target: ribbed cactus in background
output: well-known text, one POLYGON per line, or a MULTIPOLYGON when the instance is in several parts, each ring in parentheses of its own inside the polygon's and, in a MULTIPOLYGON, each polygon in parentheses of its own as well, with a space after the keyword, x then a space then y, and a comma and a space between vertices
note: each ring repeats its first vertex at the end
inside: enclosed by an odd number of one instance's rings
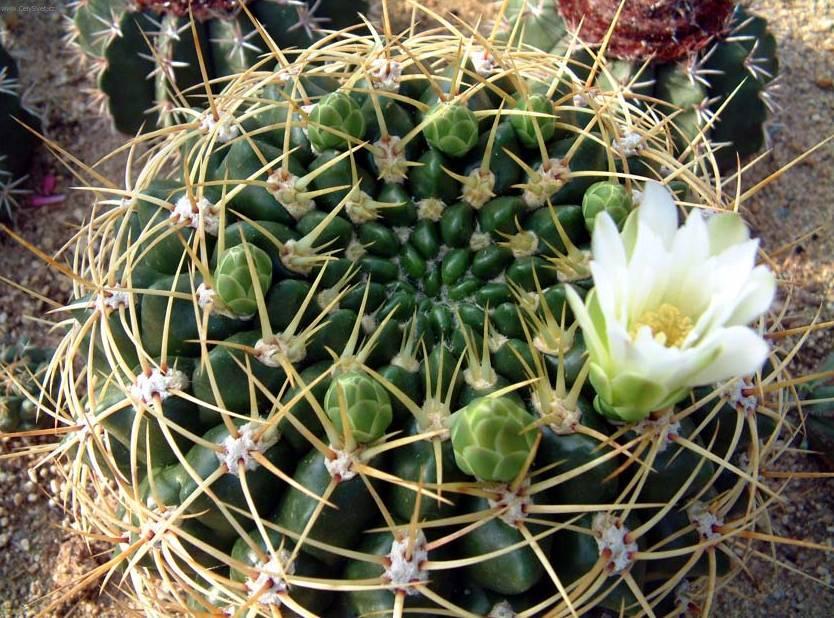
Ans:
POLYGON ((340 29, 360 22, 359 13, 367 10, 367 1, 317 0, 82 0, 73 0, 70 7, 68 40, 79 48, 98 82, 95 97, 102 111, 111 114, 117 130, 133 135, 142 128, 147 131, 174 121, 169 114, 177 108, 204 105, 206 97, 203 80, 195 39, 188 17, 190 8, 195 18, 196 35, 209 80, 219 79, 244 71, 255 63, 260 55, 268 51, 247 10, 261 23, 276 45, 282 48, 306 47, 322 37, 321 29, 340 29))
MULTIPOLYGON (((603 89, 624 88, 670 115, 677 110, 670 133, 680 154, 686 154, 703 145, 700 131, 716 150, 715 157, 722 169, 736 168, 738 154, 743 160, 761 150, 766 141, 765 125, 775 104, 773 96, 778 70, 775 39, 767 29, 767 22, 731 0, 707 0, 695 2, 680 0, 627 0, 606 47, 606 69, 597 73, 596 84, 603 89)), ((620 4, 620 0, 510 0, 506 26, 508 31, 515 29, 514 41, 564 54, 581 22, 578 42, 574 41, 575 61, 589 67, 589 57, 582 46, 600 44, 611 27, 620 4)), ((575 66, 581 78, 590 74, 575 66)))
POLYGON ((67 465, 68 509, 80 529, 113 543, 112 568, 123 568, 139 607, 150 615, 453 616, 567 616, 607 608, 619 614, 708 611, 718 580, 742 569, 756 539, 775 540, 758 530, 775 491, 757 479, 784 451, 775 440, 788 434, 780 358, 748 324, 761 318, 773 298, 774 276, 754 263, 758 246, 711 179, 677 160, 655 118, 628 96, 599 92, 600 106, 577 107, 572 100, 592 95, 561 56, 508 48, 498 41, 447 29, 397 36, 387 30, 366 36, 350 33, 230 77, 204 111, 133 144, 149 146, 131 186, 97 187, 101 205, 78 233, 68 331, 50 367, 50 377, 61 384, 54 411, 61 425, 55 456, 67 465), (695 207, 681 228, 671 188, 683 203, 720 211, 706 221, 695 207), (780 373, 759 369, 769 355, 780 373))
POLYGON ((54 419, 39 409, 38 399, 42 394, 46 395, 45 409, 54 404, 54 399, 49 399, 55 388, 45 382, 48 365, 54 354, 54 349, 32 347, 26 341, 21 341, 17 345, 4 347, 0 352, 0 433, 7 433, 28 431, 39 427, 43 428, 54 425, 54 419))
POLYGON ((10 223, 13 219, 15 210, 20 204, 20 200, 28 192, 22 185, 26 181, 32 156, 37 140, 23 125, 35 128, 40 127, 37 118, 25 108, 21 100, 21 92, 17 64, 4 48, 0 45, 0 137, 0 203, 0 222, 10 223))

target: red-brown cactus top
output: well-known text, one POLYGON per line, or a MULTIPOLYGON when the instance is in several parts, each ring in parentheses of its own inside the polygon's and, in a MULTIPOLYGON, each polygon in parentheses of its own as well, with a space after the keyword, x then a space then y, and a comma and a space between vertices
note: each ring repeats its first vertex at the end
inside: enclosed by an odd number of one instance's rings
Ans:
POLYGON ((190 3, 193 13, 198 18, 202 18, 207 16, 212 13, 228 12, 233 11, 239 7, 241 0, 190 0, 146 0, 133 0, 140 10, 147 9, 158 13, 173 14, 180 16, 188 16, 190 3))
MULTIPOLYGON (((734 6, 733 0, 626 0, 624 7, 607 48, 607 55, 618 58, 633 59, 644 58, 653 55, 656 60, 665 61, 680 58, 707 45, 713 37, 725 29, 734 6)), ((575 27, 582 21, 581 37, 586 42, 597 43, 603 40, 616 14, 621 0, 555 0, 563 17, 570 26, 575 27)))

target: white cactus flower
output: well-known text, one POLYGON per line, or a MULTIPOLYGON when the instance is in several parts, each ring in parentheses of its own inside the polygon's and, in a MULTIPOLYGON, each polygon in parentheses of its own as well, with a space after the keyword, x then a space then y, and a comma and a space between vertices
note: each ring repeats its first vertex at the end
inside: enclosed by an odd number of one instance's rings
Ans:
POLYGON ((722 213, 707 220, 695 209, 679 229, 677 211, 670 190, 658 183, 648 182, 640 197, 639 207, 631 213, 621 234, 608 214, 601 211, 594 224, 591 269, 595 287, 583 302, 573 289, 568 288, 568 299, 582 329, 591 360, 590 380, 597 393, 596 409, 612 418, 633 423, 684 398, 691 388, 754 373, 762 366, 768 354, 768 344, 748 325, 769 309, 775 294, 775 277, 767 267, 755 265, 758 245, 737 213, 722 213))

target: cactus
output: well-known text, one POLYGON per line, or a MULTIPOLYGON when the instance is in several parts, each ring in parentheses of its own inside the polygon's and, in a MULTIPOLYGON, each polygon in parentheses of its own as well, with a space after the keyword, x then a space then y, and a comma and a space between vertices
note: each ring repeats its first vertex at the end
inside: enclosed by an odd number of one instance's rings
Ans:
MULTIPOLYGON (((62 380, 57 414, 63 429, 54 457, 67 461, 70 510, 79 528, 115 545, 108 567, 124 569, 139 608, 151 615, 439 615, 470 616, 576 614, 607 608, 617 613, 668 613, 698 604, 707 611, 719 579, 741 570, 755 539, 774 540, 769 529, 758 532, 774 491, 756 479, 785 449, 775 443, 787 426, 784 393, 769 389, 780 380, 771 368, 750 379, 769 390, 753 401, 709 382, 726 378, 711 353, 690 363, 686 388, 678 371, 667 390, 599 360, 601 311, 592 309, 603 279, 617 283, 620 273, 593 271, 583 201, 608 199, 595 182, 622 183, 626 196, 641 192, 620 236, 604 202, 594 221, 594 259, 604 261, 607 237, 639 247, 647 231, 677 233, 671 192, 655 182, 671 171, 684 204, 732 211, 708 183, 680 163, 656 134, 657 122, 626 97, 603 94, 600 108, 575 108, 571 97, 590 94, 562 56, 524 51, 450 28, 422 34, 341 34, 290 61, 275 51, 276 71, 263 66, 231 77, 201 121, 176 124, 132 143, 150 148, 134 185, 96 189, 109 205, 78 232, 71 319, 50 371, 62 380), (640 153, 627 158, 615 145, 626 127, 641 140, 640 153), (640 403, 663 399, 663 409, 645 409, 640 403), (640 422, 617 419, 620 408, 640 422)), ((706 288, 698 274, 723 250, 756 251, 737 215, 726 212, 705 221, 696 210, 677 234, 705 234, 686 246, 704 253, 701 263, 684 263, 671 281, 706 288)), ((633 336, 664 350, 651 378, 663 379, 670 360, 684 353, 689 316, 667 307, 638 315, 633 336)), ((753 337, 756 345, 718 348, 721 363, 756 373, 763 342, 745 325, 763 312, 773 290, 753 283, 731 290, 756 302, 733 312, 732 334, 753 337)), ((772 281, 757 269, 758 284, 772 281)))
POLYGON ((829 355, 820 366, 817 372, 817 378, 803 386, 802 393, 803 397, 802 410, 805 414, 805 432, 810 450, 814 451, 829 470, 834 469, 834 405, 834 387, 832 387, 832 372, 834 372, 834 355, 829 355))
POLYGON ((26 108, 21 100, 20 85, 17 64, 4 48, 0 45, 0 133, 3 137, 0 147, 0 221, 7 223, 14 221, 14 212, 20 205, 20 199, 29 192, 23 186, 27 179, 29 167, 37 140, 23 125, 35 128, 40 127, 37 118, 26 108))
POLYGON ((267 50, 252 17, 258 21, 277 45, 286 50, 306 47, 322 37, 322 28, 342 29, 359 21, 358 14, 367 9, 367 0, 353 1, 347 10, 340 0, 203 0, 191 2, 184 0, 73 0, 68 21, 68 42, 78 49, 98 84, 93 98, 101 113, 109 113, 118 131, 133 135, 141 130, 149 131, 176 121, 172 115, 184 107, 204 107, 206 93, 202 86, 204 69, 209 79, 219 80, 249 68, 267 50), (194 32, 190 26, 189 10, 196 20, 194 32), (199 40, 199 52, 194 42, 199 40))
POLYGON ((45 381, 48 365, 54 353, 53 349, 33 347, 23 340, 13 346, 7 346, 0 350, 0 434, 6 434, 29 431, 39 428, 46 428, 54 424, 53 418, 41 411, 38 400, 41 393, 48 398, 54 397, 56 389, 45 381))
POLYGON ((602 212, 607 212, 619 227, 624 223, 632 207, 632 197, 622 185, 614 182, 601 181, 591 185, 585 193, 582 203, 582 210, 588 232, 593 232, 595 219, 602 212))
MULTIPOLYGON (((688 155, 707 140, 721 169, 736 168, 738 157, 745 159, 761 150, 767 139, 765 128, 769 115, 776 108, 773 94, 777 86, 778 63, 775 38, 768 30, 766 20, 729 0, 712 0, 701 2, 632 0, 626 2, 606 47, 608 61, 595 79, 601 89, 625 89, 664 109, 664 114, 675 112, 670 133, 679 154, 688 155)), ((590 64, 583 45, 595 45, 602 42, 610 28, 620 4, 619 0, 511 0, 507 14, 507 30, 516 27, 514 41, 562 53, 573 44, 576 64, 585 65, 582 77, 589 75, 590 64), (576 31, 582 43, 572 41, 576 31)))

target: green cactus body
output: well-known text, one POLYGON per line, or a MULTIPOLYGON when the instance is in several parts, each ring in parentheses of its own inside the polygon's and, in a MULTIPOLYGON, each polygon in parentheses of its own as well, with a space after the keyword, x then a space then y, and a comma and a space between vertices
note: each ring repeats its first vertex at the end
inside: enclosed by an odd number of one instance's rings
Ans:
POLYGON ((46 395, 47 401, 57 393, 57 385, 47 380, 47 368, 55 350, 30 346, 26 341, 21 341, 17 344, 0 349, 0 422, 0 434, 26 431, 53 426, 55 422, 54 416, 39 408, 37 402, 41 392, 46 395))
POLYGON ((582 206, 582 212, 588 232, 593 232, 596 217, 602 212, 607 212, 617 226, 621 227, 631 209, 632 203, 632 197, 623 186, 612 182, 600 182, 590 186, 583 197, 582 206))
POLYGON ((631 207, 630 195, 661 175, 658 160, 683 167, 658 139, 628 156, 614 143, 624 120, 648 134, 655 126, 615 96, 579 114, 566 92, 592 93, 553 56, 496 44, 495 63, 459 57, 474 44, 457 33, 437 33, 387 41, 343 32, 270 74, 271 66, 238 75, 215 94, 214 105, 242 137, 226 144, 193 122, 171 125, 164 136, 135 138, 155 143, 133 195, 80 231, 83 252, 69 328, 53 370, 62 390, 63 453, 75 454, 69 483, 76 493, 98 488, 115 498, 82 515, 84 528, 136 544, 117 543, 123 565, 131 564, 127 549, 147 554, 130 576, 148 612, 248 612, 254 615, 352 615, 378 612, 453 616, 513 607, 535 616, 603 606, 628 614, 645 611, 629 582, 656 604, 644 571, 658 556, 641 553, 682 530, 673 515, 697 498, 710 509, 696 521, 714 545, 672 544, 687 560, 666 562, 682 580, 698 581, 704 563, 693 554, 730 550, 737 528, 755 530, 760 512, 742 509, 728 531, 717 522, 739 504, 769 498, 723 434, 721 446, 712 434, 735 410, 712 426, 683 404, 656 415, 668 425, 616 424, 594 411, 588 354, 599 342, 579 331, 568 298, 592 298, 588 218, 604 210, 616 219, 631 207), (734 463, 728 480, 704 452, 734 463), (657 431, 680 427, 661 451, 657 431))
MULTIPOLYGON (((778 62, 775 38, 768 30, 766 20, 737 4, 725 26, 714 32, 706 30, 697 34, 697 45, 674 38, 675 26, 662 26, 665 30, 650 37, 650 17, 623 16, 624 20, 634 19, 645 28, 646 45, 642 54, 640 41, 618 40, 618 31, 608 47, 614 51, 603 69, 598 72, 597 85, 604 90, 625 90, 665 102, 664 114, 675 114, 671 131, 678 153, 692 154, 692 143, 709 142, 719 167, 724 170, 736 167, 737 157, 748 158, 763 148, 767 139, 766 125, 774 105, 772 86, 778 74, 778 62), (671 33, 672 37, 664 49, 657 54, 663 60, 651 60, 650 50, 671 33)), ((567 11, 571 18, 584 14, 582 0, 559 0, 552 2, 537 0, 511 1, 507 15, 510 26, 519 23, 515 39, 540 49, 564 53, 570 41, 560 14, 567 11)), ((574 55, 575 69, 580 77, 588 76, 590 64, 585 49, 579 49, 574 55)), ((587 15, 588 20, 610 18, 616 5, 603 0, 604 7, 591 6, 598 12, 587 15)), ((640 144, 631 142, 627 130, 620 138, 620 145, 630 152, 640 148, 640 144)), ((687 11, 694 15, 696 8, 682 8, 677 16, 685 25, 687 11)), ((592 36, 608 31, 605 25, 592 36)), ((713 9, 717 20, 722 9, 713 9)), ((662 0, 657 6, 675 4, 662 0)), ((731 3, 717 0, 714 4, 727 5, 731 3)), ((636 2, 639 11, 645 3, 636 2)))
POLYGON ((454 446, 455 456, 458 466, 463 471, 485 481, 509 482, 515 479, 521 472, 535 440, 535 432, 525 432, 526 426, 532 424, 535 419, 516 403, 509 400, 498 398, 493 399, 483 398, 475 401, 462 410, 454 422, 451 438, 454 446))
POLYGON ((339 93, 328 94, 318 102, 310 114, 310 124, 309 135, 312 146, 319 151, 337 148, 342 150, 350 146, 348 138, 360 139, 364 137, 365 131, 365 120, 358 105, 353 98, 348 95, 339 93))
POLYGON ((230 248, 220 257, 215 274, 215 283, 220 301, 236 315, 245 316, 254 314, 257 310, 258 293, 262 297, 269 288, 272 278, 272 263, 268 254, 257 247, 241 244, 230 248))
POLYGON ((468 108, 459 105, 439 104, 428 111, 428 123, 424 129, 424 134, 430 145, 442 153, 454 158, 460 158, 469 152, 474 146, 478 138, 478 125, 475 116, 468 108))
POLYGON ((803 408, 805 415, 806 438, 809 446, 823 462, 828 469, 834 469, 834 425, 831 399, 834 395, 834 389, 831 378, 828 374, 834 369, 834 355, 829 355, 816 371, 821 377, 803 386, 802 393, 804 401, 803 408))
MULTIPOLYGON (((176 122, 170 115, 174 108, 201 105, 205 94, 203 74, 195 43, 196 34, 207 80, 223 79, 249 68, 267 48, 246 11, 232 3, 221 1, 194 4, 195 28, 193 33, 188 18, 188 3, 142 2, 135 4, 127 0, 84 0, 75 4, 70 27, 71 39, 97 72, 99 92, 96 103, 112 117, 115 127, 121 132, 132 134, 176 122)), ((275 43, 282 48, 306 47, 320 38, 322 28, 343 28, 359 21, 359 13, 367 10, 367 2, 361 0, 352 6, 353 11, 345 11, 336 0, 249 0, 246 8, 260 23, 275 43)), ((235 127, 223 124, 218 131, 220 136, 234 134, 235 127)), ((213 124, 212 119, 206 119, 207 127, 213 124)))
POLYGON ((337 430, 344 433, 343 414, 348 419, 354 439, 360 443, 368 443, 380 439, 391 422, 392 416, 390 397, 385 389, 373 379, 361 373, 355 372, 340 375, 332 381, 324 400, 325 411, 337 430))
POLYGON ((27 192, 23 184, 27 178, 30 163, 37 139, 25 126, 39 130, 40 123, 36 117, 26 108, 21 100, 21 91, 17 63, 0 44, 0 134, 4 135, 0 149, 0 222, 9 223, 14 222, 14 212, 27 192))

